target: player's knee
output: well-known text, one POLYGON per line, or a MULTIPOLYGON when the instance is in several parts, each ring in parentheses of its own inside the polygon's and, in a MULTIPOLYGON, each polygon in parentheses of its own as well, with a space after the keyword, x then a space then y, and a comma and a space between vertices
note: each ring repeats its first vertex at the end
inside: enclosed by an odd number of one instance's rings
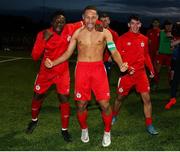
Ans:
POLYGON ((122 96, 118 94, 116 100, 116 101, 120 103, 121 101, 122 103, 123 97, 122 96))
POLYGON ((40 101, 41 101, 45 98, 45 94, 39 94, 35 92, 34 91, 33 100, 40 101))
POLYGON ((109 103, 108 101, 107 103, 103 104, 101 104, 101 110, 106 113, 107 112, 109 112, 111 108, 110 104, 109 103))
POLYGON ((87 104, 88 103, 77 103, 77 108, 78 112, 84 112, 86 110, 87 104))
POLYGON ((64 102, 68 102, 69 98, 69 96, 67 95, 58 94, 58 96, 59 102, 64 103, 64 102))

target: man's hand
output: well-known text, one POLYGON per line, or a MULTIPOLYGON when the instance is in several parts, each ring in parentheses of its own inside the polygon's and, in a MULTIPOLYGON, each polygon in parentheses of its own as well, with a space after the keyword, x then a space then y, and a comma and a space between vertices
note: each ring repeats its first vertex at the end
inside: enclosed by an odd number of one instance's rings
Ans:
POLYGON ((151 79, 154 78, 154 73, 151 71, 149 76, 151 79))
POLYGON ((47 30, 46 29, 43 33, 43 37, 45 41, 48 41, 53 35, 53 33, 51 31, 47 30))
POLYGON ((103 32, 103 28, 102 24, 96 24, 95 26, 95 30, 99 32, 103 32))
POLYGON ((122 72, 126 72, 124 71, 128 70, 128 64, 129 63, 125 62, 121 64, 123 65, 120 66, 120 71, 122 72))
POLYGON ((48 58, 47 57, 44 63, 45 67, 48 68, 52 68, 53 66, 53 61, 52 61, 48 58))

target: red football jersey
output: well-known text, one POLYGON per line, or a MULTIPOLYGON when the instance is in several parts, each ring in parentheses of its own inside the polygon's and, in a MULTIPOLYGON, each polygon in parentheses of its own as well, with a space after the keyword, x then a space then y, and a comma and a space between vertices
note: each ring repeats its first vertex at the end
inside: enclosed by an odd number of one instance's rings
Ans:
POLYGON ((65 66, 66 68, 68 64, 66 60, 64 63, 63 63, 53 67, 52 69, 48 69, 44 66, 44 62, 46 58, 48 58, 52 60, 54 60, 58 58, 60 56, 66 51, 71 37, 75 30, 81 27, 82 26, 82 22, 76 22, 78 23, 70 24, 66 24, 63 29, 62 33, 59 35, 50 28, 47 30, 50 30, 53 34, 53 36, 47 41, 45 41, 43 37, 43 32, 45 31, 40 31, 37 35, 36 42, 35 40, 34 46, 32 52, 32 57, 35 61, 39 59, 43 53, 43 57, 40 70, 53 70, 57 71, 61 70, 63 64, 67 65, 65 66))
POLYGON ((127 32, 118 38, 116 45, 118 50, 122 57, 123 62, 128 62, 128 64, 129 66, 134 68, 135 70, 136 71, 144 69, 144 65, 146 65, 150 71, 154 73, 154 70, 149 56, 148 47, 148 38, 145 36, 139 33, 127 32))
POLYGON ((160 29, 158 28, 156 29, 152 29, 148 30, 147 34, 147 38, 148 37, 150 42, 149 43, 149 51, 152 52, 157 52, 159 47, 159 41, 160 29))

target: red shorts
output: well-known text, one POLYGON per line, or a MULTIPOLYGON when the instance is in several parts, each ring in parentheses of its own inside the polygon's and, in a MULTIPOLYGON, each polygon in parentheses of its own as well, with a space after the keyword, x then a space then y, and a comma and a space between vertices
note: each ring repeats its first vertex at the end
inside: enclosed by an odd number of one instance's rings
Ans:
POLYGON ((58 72, 58 73, 54 71, 55 72, 41 71, 39 72, 35 81, 34 87, 34 91, 39 94, 43 94, 46 93, 46 92, 52 84, 54 84, 56 85, 57 93, 65 95, 69 95, 70 89, 70 79, 69 70, 68 68, 64 68, 61 72, 58 72))
POLYGON ((104 65, 102 61, 98 61, 100 62, 77 62, 75 73, 75 100, 78 101, 87 101, 91 100, 91 90, 94 93, 97 101, 104 100, 109 100, 110 98, 109 84, 108 83, 107 74, 104 65))
POLYGON ((142 93, 151 91, 150 90, 150 88, 148 79, 146 74, 145 71, 137 71, 133 74, 135 75, 128 75, 128 74, 119 78, 117 90, 117 93, 121 95, 122 96, 128 95, 129 92, 132 87, 135 87, 137 92, 142 93))
POLYGON ((161 64, 162 65, 170 66, 171 64, 172 55, 160 54, 158 55, 157 56, 157 63, 161 64))

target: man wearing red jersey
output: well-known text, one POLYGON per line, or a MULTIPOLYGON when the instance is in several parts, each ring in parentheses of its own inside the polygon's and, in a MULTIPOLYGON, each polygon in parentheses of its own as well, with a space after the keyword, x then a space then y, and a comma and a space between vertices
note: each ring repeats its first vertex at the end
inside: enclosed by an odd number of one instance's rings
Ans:
POLYGON ((140 18, 134 15, 129 18, 128 28, 129 26, 129 31, 118 38, 117 45, 118 50, 120 53, 124 62, 127 62, 129 66, 134 68, 134 74, 132 75, 127 74, 119 78, 118 86, 117 91, 118 95, 113 106, 113 119, 112 124, 114 123, 121 106, 123 99, 127 96, 129 92, 132 87, 135 87, 137 92, 139 92, 143 101, 144 106, 144 110, 145 120, 148 132, 153 135, 158 134, 158 133, 155 129, 152 124, 152 107, 149 93, 150 89, 148 80, 145 69, 145 64, 149 70, 151 74, 150 77, 153 77, 154 71, 149 55, 148 50, 148 38, 138 32, 141 26, 140 18))
MULTIPOLYGON (((113 30, 109 27, 110 23, 110 16, 109 18, 108 14, 104 13, 100 16, 100 20, 102 23, 103 28, 104 28, 108 29, 111 33, 113 37, 113 41, 116 42, 118 38, 118 33, 113 30)), ((110 79, 111 70, 113 62, 112 61, 111 54, 107 47, 106 47, 104 52, 104 56, 103 59, 106 70, 107 71, 108 79, 110 79)))
POLYGON ((40 70, 37 76, 34 86, 34 93, 32 101, 32 121, 28 125, 27 130, 26 128, 26 133, 32 133, 36 127, 38 122, 38 117, 40 110, 42 104, 46 93, 51 85, 55 84, 56 86, 58 98, 60 103, 59 105, 59 109, 61 113, 61 120, 62 128, 61 132, 63 137, 65 141, 69 142, 71 141, 71 137, 68 131, 68 127, 70 112, 70 105, 68 99, 70 88, 70 78, 69 71, 68 62, 66 61, 59 65, 48 70, 44 65, 45 58, 49 58, 53 60, 62 55, 66 50, 70 40, 70 37, 76 29, 82 26, 82 23, 80 22, 73 24, 69 24, 65 25, 66 20, 64 15, 62 11, 58 11, 53 14, 52 19, 52 27, 39 32, 36 39, 32 52, 32 57, 36 62, 43 54, 40 70))
MULTIPOLYGON (((149 52, 153 66, 156 71, 157 65, 157 57, 159 45, 159 41, 160 29, 160 23, 158 19, 154 19, 152 22, 152 28, 147 31, 147 36, 149 40, 149 52)), ((155 88, 156 89, 158 81, 158 77, 156 73, 158 72, 155 71, 154 83, 156 84, 153 85, 155 88)))

